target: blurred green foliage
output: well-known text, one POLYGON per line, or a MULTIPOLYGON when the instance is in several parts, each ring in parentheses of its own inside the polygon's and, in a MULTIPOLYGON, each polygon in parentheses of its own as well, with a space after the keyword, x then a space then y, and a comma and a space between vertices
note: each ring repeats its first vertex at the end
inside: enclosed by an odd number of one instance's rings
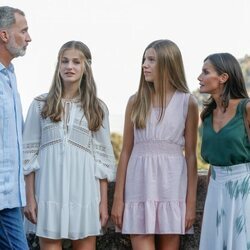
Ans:
POLYGON ((122 147, 122 135, 118 133, 113 133, 115 132, 111 133, 111 141, 113 148, 116 161, 116 163, 118 163, 122 147))

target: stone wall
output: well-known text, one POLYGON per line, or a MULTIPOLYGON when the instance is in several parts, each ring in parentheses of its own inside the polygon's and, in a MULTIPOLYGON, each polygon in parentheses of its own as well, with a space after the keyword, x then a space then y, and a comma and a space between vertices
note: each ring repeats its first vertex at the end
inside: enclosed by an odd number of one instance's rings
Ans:
MULTIPOLYGON (((206 177, 207 171, 199 171, 197 195, 196 221, 194 225, 194 235, 189 235, 181 236, 181 250, 198 250, 199 240, 200 239, 201 223, 203 212, 204 203, 206 194, 206 177)), ((104 235, 97 238, 97 250, 128 250, 132 249, 130 241, 129 236, 120 234, 121 233, 115 233, 114 225, 109 221, 104 235)), ((39 249, 38 239, 33 235, 28 235, 28 239, 30 247, 30 249, 35 250, 39 249)), ((111 209, 114 189, 114 183, 109 183, 109 213, 111 209)), ((71 246, 70 241, 67 240, 63 242, 64 246, 63 249, 68 250, 72 249, 71 246)))

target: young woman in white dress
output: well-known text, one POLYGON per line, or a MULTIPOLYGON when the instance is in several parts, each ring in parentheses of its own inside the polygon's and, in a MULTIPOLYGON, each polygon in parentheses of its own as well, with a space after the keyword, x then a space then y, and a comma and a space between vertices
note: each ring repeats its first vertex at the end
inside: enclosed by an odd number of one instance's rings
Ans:
POLYGON ((108 218, 107 195, 107 182, 115 179, 115 163, 112 145, 111 146, 107 106, 101 100, 97 98, 96 89, 91 67, 91 53, 86 45, 78 41, 71 41, 64 44, 59 51, 57 64, 51 88, 48 94, 41 95, 33 100, 27 116, 23 135, 24 151, 24 171, 26 175, 26 183, 27 205, 24 211, 26 218, 36 226, 34 230, 28 227, 27 231, 34 231, 39 238, 41 249, 61 249, 62 239, 72 239, 73 249, 95 249, 96 235, 102 234, 102 228, 107 222, 108 218))

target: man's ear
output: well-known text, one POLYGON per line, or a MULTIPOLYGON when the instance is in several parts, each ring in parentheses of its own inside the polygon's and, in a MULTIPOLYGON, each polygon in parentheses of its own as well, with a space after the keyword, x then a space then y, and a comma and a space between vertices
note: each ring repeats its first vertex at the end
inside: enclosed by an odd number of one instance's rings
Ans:
POLYGON ((229 75, 226 73, 224 73, 220 75, 220 83, 224 83, 229 79, 229 75))
POLYGON ((7 30, 3 29, 4 30, 0 30, 0 38, 5 44, 7 42, 9 38, 9 34, 8 34, 7 30))

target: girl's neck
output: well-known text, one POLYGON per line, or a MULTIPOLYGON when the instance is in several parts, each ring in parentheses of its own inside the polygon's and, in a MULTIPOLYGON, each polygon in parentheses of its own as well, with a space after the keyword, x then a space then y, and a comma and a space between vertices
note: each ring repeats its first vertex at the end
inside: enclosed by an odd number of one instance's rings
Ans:
MULTIPOLYGON (((176 90, 175 88, 171 88, 166 91, 165 97, 163 101, 164 103, 164 107, 166 104, 166 107, 172 98, 176 90)), ((158 94, 160 93, 154 92, 151 97, 152 99, 152 105, 155 107, 160 107, 162 105, 160 96, 162 95, 158 94)))
MULTIPOLYGON (((166 82, 165 85, 166 94, 170 94, 170 95, 175 92, 176 89, 168 82, 166 82)), ((159 82, 155 82, 153 83, 154 87, 154 94, 156 95, 160 95, 161 91, 160 87, 158 83, 159 82)))
POLYGON ((64 99, 73 99, 79 96, 79 90, 75 88, 71 87, 73 88, 69 87, 64 87, 64 89, 62 97, 64 99))

